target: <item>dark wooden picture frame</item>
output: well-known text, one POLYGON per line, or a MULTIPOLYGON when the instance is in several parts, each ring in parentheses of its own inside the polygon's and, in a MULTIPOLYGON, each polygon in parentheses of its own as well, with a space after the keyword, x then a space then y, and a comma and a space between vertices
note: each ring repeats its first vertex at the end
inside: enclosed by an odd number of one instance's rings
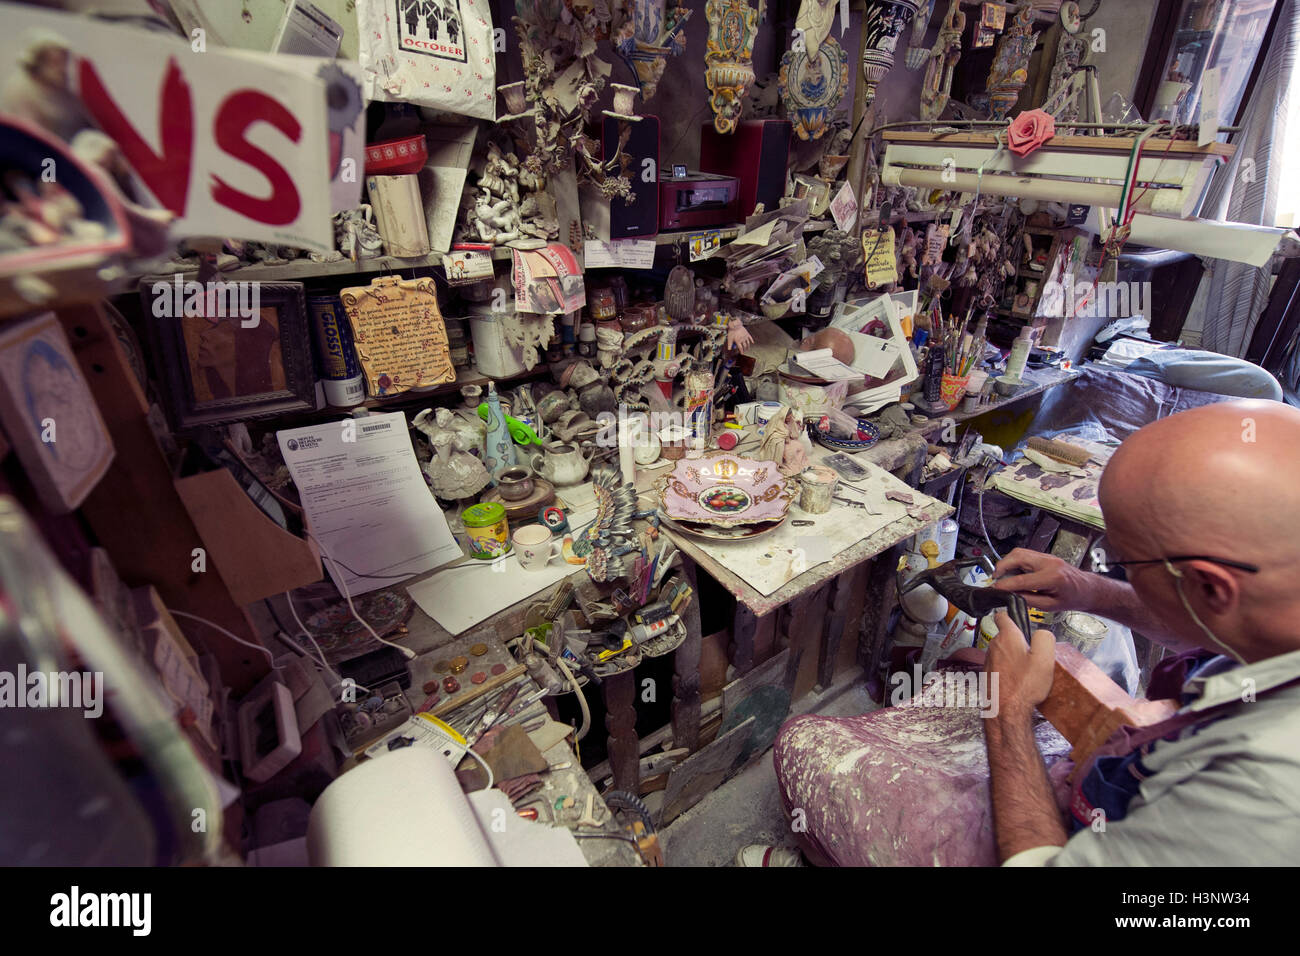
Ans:
MULTIPOLYGON (((303 283, 293 282, 261 282, 256 285, 261 322, 246 328, 240 316, 177 315, 176 276, 152 276, 141 279, 140 292, 144 314, 150 328, 160 366, 158 372, 169 416, 177 431, 315 409, 315 380, 303 283), (160 296, 173 298, 165 307, 154 308, 160 296)), ((193 274, 182 277, 182 282, 198 281, 193 274)))

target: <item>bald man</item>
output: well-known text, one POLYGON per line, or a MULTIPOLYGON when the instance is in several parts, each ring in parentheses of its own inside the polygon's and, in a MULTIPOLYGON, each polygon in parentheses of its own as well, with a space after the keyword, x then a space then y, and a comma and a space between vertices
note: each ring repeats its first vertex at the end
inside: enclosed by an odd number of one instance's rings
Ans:
POLYGON ((1045 629, 1034 633, 1032 648, 1003 614, 984 663, 997 705, 988 709, 908 703, 853 717, 800 716, 785 723, 774 746, 774 767, 800 851, 755 845, 742 848, 736 860, 744 866, 801 866, 804 859, 832 865, 1175 865, 1296 864, 1300 857, 1300 411, 1272 401, 1232 401, 1176 414, 1137 431, 1115 452, 1102 477, 1099 497, 1106 520, 1108 573, 1127 575, 1127 580, 1082 571, 1052 556, 1017 548, 996 565, 994 588, 1022 593, 1030 605, 1049 611, 1080 610, 1115 620, 1182 653, 1151 682, 1149 697, 1178 700, 1181 709, 1135 748, 1117 741, 1080 773, 1072 792, 1066 786, 1068 744, 1034 714, 1053 686, 1054 638, 1045 629))
POLYGON ((1156 737, 1128 754, 1121 748, 1091 764, 1072 796, 1065 825, 1032 735, 1032 713, 1052 689, 1054 646, 1050 632, 1037 631, 1031 649, 1003 614, 985 666, 999 675, 1000 709, 985 725, 998 857, 1012 865, 1293 865, 1300 860, 1300 586, 1300 411, 1280 403, 1236 400, 1184 412, 1143 427, 1118 449, 1103 474, 1099 496, 1106 522, 1106 563, 1128 580, 1087 573, 1047 555, 1017 548, 997 564, 995 588, 1022 593, 1036 608, 1096 612, 1180 651, 1201 650, 1180 689, 1180 711, 1156 737))

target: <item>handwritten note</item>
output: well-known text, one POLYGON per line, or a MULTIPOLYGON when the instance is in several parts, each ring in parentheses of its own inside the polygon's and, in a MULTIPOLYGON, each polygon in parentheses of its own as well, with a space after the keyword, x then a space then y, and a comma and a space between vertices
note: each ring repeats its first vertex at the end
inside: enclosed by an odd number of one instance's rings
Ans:
POLYGON ((891 227, 881 231, 869 230, 863 233, 863 246, 867 284, 870 289, 897 282, 897 265, 895 247, 895 230, 891 227))

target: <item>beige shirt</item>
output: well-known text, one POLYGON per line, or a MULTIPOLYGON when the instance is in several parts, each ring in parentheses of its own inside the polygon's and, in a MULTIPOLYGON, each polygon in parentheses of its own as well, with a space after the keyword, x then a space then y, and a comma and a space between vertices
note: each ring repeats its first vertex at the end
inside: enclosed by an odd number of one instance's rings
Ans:
POLYGON ((1151 772, 1129 804, 1125 818, 1076 832, 1063 847, 1038 847, 1018 853, 1003 864, 1009 866, 1164 865, 1295 865, 1300 862, 1300 683, 1270 691, 1300 676, 1300 650, 1247 665, 1237 665, 1225 656, 1211 660, 1182 689, 1196 698, 1181 712, 1196 711, 1236 700, 1226 717, 1204 725, 1186 727, 1176 741, 1156 740, 1142 762, 1151 772))

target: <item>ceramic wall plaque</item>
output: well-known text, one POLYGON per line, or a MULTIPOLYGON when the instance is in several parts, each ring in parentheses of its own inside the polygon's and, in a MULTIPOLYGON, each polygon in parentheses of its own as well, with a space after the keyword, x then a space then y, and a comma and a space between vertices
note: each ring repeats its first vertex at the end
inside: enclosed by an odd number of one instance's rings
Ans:
POLYGON ((381 276, 367 286, 342 289, 341 299, 354 333, 354 344, 364 371, 370 396, 379 397, 454 381, 456 377, 444 322, 439 309, 434 280, 430 277, 414 280, 402 280, 396 276, 381 276))
POLYGON ((955 66, 960 59, 962 34, 967 19, 960 9, 959 0, 951 0, 935 43, 930 52, 925 78, 922 87, 920 114, 923 119, 934 120, 940 116, 948 103, 955 66))
POLYGON ((821 44, 830 33, 836 13, 840 5, 838 0, 802 0, 795 24, 796 29, 801 32, 806 48, 811 56, 817 53, 821 44))
POLYGON ((809 49, 787 51, 783 57, 778 81, 780 93, 798 136, 804 140, 820 139, 826 130, 829 118, 844 96, 848 82, 848 54, 833 37, 827 36, 813 54, 809 49))
POLYGON ((868 0, 864 28, 863 76, 866 83, 864 102, 869 107, 874 101, 877 85, 894 64, 896 44, 900 35, 912 20, 919 8, 919 0, 868 0))
POLYGON ((718 133, 727 134, 733 132, 740 118, 743 100, 755 78, 752 66, 752 53, 759 13, 746 0, 707 0, 706 10, 709 26, 706 57, 706 83, 710 92, 710 105, 715 115, 714 124, 718 133))
POLYGON ((992 118, 1000 121, 1004 119, 1017 100, 1021 90, 1027 82, 1029 61, 1035 42, 1032 26, 1034 13, 1031 3, 1025 2, 1018 7, 1012 24, 998 43, 989 77, 986 86, 992 118))
POLYGON ((656 95, 658 82, 664 73, 668 56, 679 56, 685 49, 685 27, 692 10, 664 0, 631 0, 630 18, 614 38, 615 50, 635 75, 643 99, 648 100, 656 95))

